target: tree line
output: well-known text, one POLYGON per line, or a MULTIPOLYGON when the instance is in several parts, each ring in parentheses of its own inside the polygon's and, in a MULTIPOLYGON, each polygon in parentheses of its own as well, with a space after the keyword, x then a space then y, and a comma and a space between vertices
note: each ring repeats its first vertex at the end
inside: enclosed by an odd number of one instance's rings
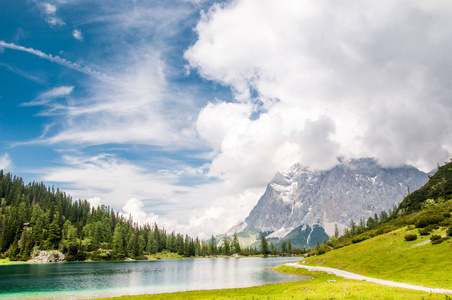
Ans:
POLYGON ((207 241, 174 232, 169 232, 155 224, 140 225, 134 222, 131 216, 127 217, 117 212, 108 206, 91 207, 88 201, 84 200, 73 201, 65 192, 34 181, 28 184, 24 184, 23 179, 4 172, 0 169, 0 258, 8 257, 12 260, 19 260, 24 261, 29 260, 33 250, 58 250, 65 254, 66 261, 101 260, 113 260, 128 257, 135 259, 147 259, 146 255, 156 254, 166 251, 189 257, 197 256, 228 255, 236 254, 247 255, 259 254, 263 251, 250 247, 242 248, 236 234, 231 238, 224 237, 220 242, 213 236, 207 241))

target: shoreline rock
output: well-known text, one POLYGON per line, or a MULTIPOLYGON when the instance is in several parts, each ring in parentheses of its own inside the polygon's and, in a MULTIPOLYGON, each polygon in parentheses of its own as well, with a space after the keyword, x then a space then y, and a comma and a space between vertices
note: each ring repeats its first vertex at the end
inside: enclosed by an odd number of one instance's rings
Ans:
POLYGON ((64 262, 65 258, 64 254, 58 251, 52 250, 54 251, 41 251, 37 250, 39 251, 34 251, 31 255, 32 258, 27 261, 27 263, 39 263, 58 262, 64 262))

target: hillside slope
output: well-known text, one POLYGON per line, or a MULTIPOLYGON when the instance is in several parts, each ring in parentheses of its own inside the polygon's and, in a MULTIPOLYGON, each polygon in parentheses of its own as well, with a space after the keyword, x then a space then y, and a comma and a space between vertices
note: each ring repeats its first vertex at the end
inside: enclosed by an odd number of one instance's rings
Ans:
POLYGON ((367 223, 365 227, 358 227, 349 231, 337 240, 323 245, 309 255, 316 255, 301 260, 305 264, 332 267, 372 277, 435 287, 450 288, 452 287, 452 231, 452 162, 439 167, 437 171, 424 186, 404 199, 397 210, 387 221, 376 224, 375 222, 367 223))
MULTIPOLYGON (((415 241, 405 241, 404 236, 410 233, 417 233, 417 229, 400 228, 400 229, 354 244, 328 252, 322 255, 312 256, 300 261, 304 264, 332 267, 371 277, 421 285, 430 287, 451 288, 452 284, 452 244, 450 239, 439 244, 434 245, 429 241, 430 236, 419 236, 415 241)), ((437 229, 433 234, 445 234, 445 229, 437 229)))

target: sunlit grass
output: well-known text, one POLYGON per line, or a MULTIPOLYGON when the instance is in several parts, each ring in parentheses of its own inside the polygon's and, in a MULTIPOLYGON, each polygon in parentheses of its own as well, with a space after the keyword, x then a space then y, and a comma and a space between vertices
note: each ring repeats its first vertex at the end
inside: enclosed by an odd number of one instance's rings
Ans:
MULTIPOLYGON (((447 240, 439 244, 433 245, 430 243, 420 246, 416 245, 429 240, 431 236, 420 236, 417 229, 405 227, 383 235, 377 236, 373 238, 316 256, 303 259, 302 262, 308 265, 314 265, 332 267, 352 272, 371 277, 427 286, 428 287, 452 288, 452 239, 447 240), (409 233, 414 233, 418 234, 418 238, 413 241, 405 241, 404 236, 409 233)), ((433 234, 445 234, 445 229, 440 229, 433 232, 433 234)))
POLYGON ((442 299, 446 299, 445 295, 428 293, 385 286, 369 282, 345 279, 322 272, 310 272, 304 269, 296 268, 285 266, 279 266, 276 270, 301 275, 315 277, 311 280, 286 283, 272 284, 249 288, 210 290, 151 295, 126 296, 114 298, 113 299, 189 299, 245 299, 249 300, 254 299, 320 299, 408 299, 442 299))

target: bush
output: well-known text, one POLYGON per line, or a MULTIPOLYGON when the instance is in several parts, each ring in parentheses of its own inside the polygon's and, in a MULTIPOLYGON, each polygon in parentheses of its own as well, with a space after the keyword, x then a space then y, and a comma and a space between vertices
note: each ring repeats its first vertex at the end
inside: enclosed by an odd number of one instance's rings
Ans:
POLYGON ((417 228, 422 228, 426 227, 431 224, 437 224, 445 219, 444 215, 441 213, 437 212, 435 213, 430 212, 422 214, 420 217, 419 217, 416 219, 415 224, 417 228))
POLYGON ((358 243, 362 241, 366 240, 370 238, 370 236, 366 235, 362 235, 355 237, 352 239, 352 243, 358 243))
POLYGON ((442 243, 445 239, 446 240, 445 238, 441 238, 436 240, 435 240, 431 242, 432 244, 433 245, 442 243))
POLYGON ((429 233, 432 231, 427 228, 422 228, 420 229, 419 230, 419 234, 423 236, 431 234, 429 233))
POLYGON ((432 242, 436 240, 438 240, 442 238, 441 235, 437 235, 433 234, 430 238, 430 239, 432 242))
POLYGON ((409 234, 406 234, 404 237, 406 241, 412 241, 417 239, 417 234, 413 233, 409 234))
POLYGON ((447 235, 450 236, 452 236, 452 226, 450 226, 447 231, 447 235))

